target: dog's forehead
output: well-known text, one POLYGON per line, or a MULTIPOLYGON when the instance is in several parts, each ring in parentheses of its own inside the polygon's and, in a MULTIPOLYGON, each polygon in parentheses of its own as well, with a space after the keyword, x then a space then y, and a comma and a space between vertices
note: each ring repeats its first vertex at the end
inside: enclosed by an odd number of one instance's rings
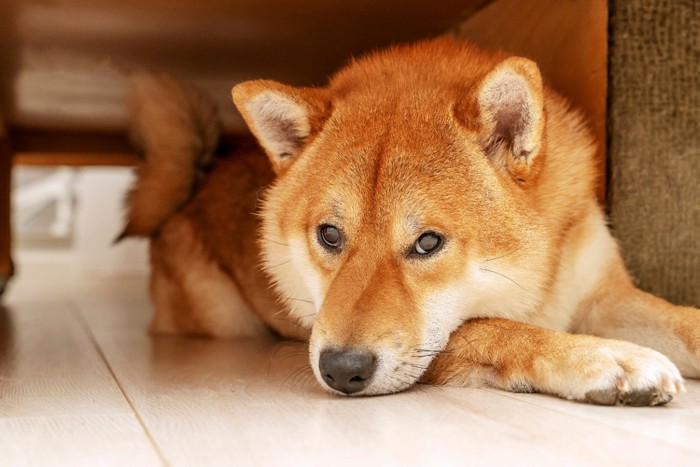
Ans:
POLYGON ((422 228, 425 224, 442 217, 442 212, 454 211, 456 204, 465 205, 465 190, 479 190, 490 170, 487 162, 477 147, 463 131, 440 122, 421 119, 408 124, 404 118, 382 118, 365 127, 349 126, 349 121, 340 122, 328 136, 326 144, 319 144, 317 156, 324 159, 326 169, 322 175, 325 188, 321 205, 341 218, 358 220, 372 216, 376 225, 400 224, 403 230, 413 231, 422 228), (348 131, 354 127, 358 131, 348 131))

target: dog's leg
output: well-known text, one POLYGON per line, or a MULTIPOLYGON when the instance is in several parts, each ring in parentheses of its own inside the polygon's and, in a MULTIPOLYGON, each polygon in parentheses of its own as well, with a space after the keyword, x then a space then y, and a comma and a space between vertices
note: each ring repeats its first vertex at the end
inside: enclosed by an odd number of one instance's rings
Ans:
POLYGON ((684 390, 682 379, 677 369, 666 357, 655 351, 631 343, 584 335, 577 335, 549 330, 520 322, 493 318, 471 320, 462 325, 451 337, 447 347, 433 362, 423 377, 423 382, 452 385, 473 385, 478 382, 501 389, 518 392, 542 392, 568 399, 599 404, 662 405, 670 401, 674 394, 684 390))
POLYGON ((662 299, 637 289, 631 282, 623 269, 617 268, 616 273, 601 287, 583 310, 583 316, 573 331, 605 337, 624 340, 655 349, 667 356, 678 366, 684 376, 692 378, 700 378, 700 310, 689 307, 675 306, 662 299))

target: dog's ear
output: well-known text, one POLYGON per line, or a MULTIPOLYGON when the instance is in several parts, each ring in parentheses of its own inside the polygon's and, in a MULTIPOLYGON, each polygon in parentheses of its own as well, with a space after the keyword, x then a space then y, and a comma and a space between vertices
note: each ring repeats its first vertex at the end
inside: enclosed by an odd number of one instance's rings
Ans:
POLYGON ((476 97, 482 143, 488 156, 496 163, 504 167, 518 181, 522 183, 529 181, 535 177, 541 166, 543 157, 545 120, 542 77, 536 64, 528 59, 517 57, 512 57, 503 61, 484 77, 477 86, 476 97))
POLYGON ((264 80, 256 80, 239 83, 232 90, 233 100, 248 126, 270 158, 275 172, 280 173, 286 169, 309 141, 319 132, 323 123, 327 117, 330 102, 324 89, 314 88, 295 88, 272 81, 264 80))

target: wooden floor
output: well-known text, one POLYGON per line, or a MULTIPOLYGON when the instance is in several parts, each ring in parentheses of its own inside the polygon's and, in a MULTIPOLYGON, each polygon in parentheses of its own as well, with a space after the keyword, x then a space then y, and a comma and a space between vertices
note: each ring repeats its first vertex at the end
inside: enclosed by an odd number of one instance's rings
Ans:
POLYGON ((597 407, 562 401, 539 395, 510 394, 493 390, 420 386, 397 395, 369 398, 339 398, 322 393, 310 374, 304 346, 264 340, 228 341, 149 337, 144 331, 150 314, 143 279, 93 280, 73 277, 62 267, 25 270, 6 298, 6 306, 0 310, 0 465, 104 465, 127 466, 172 465, 333 465, 591 465, 700 465, 700 382, 689 381, 688 392, 662 408, 597 407))

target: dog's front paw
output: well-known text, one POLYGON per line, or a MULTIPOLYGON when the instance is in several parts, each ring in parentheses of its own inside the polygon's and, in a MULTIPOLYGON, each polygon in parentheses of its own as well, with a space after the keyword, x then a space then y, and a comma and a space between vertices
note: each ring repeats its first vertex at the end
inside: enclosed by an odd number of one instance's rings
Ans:
POLYGON ((588 341, 583 345, 577 345, 564 355, 547 362, 543 362, 539 370, 553 372, 550 389, 557 394, 568 399, 604 405, 658 406, 670 402, 675 394, 686 391, 680 372, 670 360, 659 352, 627 342, 611 341, 599 342, 592 348, 588 341))

